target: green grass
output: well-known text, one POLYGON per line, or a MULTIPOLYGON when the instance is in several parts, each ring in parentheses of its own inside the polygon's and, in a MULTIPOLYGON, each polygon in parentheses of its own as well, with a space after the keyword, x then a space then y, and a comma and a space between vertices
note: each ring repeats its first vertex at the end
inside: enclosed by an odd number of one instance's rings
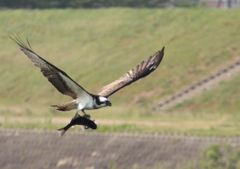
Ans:
POLYGON ((69 102, 70 98, 63 96, 55 90, 41 74, 37 68, 33 66, 27 57, 21 52, 16 44, 8 37, 14 33, 23 38, 27 37, 36 53, 66 72, 87 90, 93 93, 97 92, 102 86, 117 78, 137 64, 165 46, 166 47, 165 56, 159 68, 145 79, 141 80, 111 96, 112 107, 89 112, 93 118, 114 120, 119 119, 125 121, 129 120, 160 122, 169 122, 173 125, 156 129, 149 127, 145 128, 140 126, 134 127, 137 131, 156 130, 190 132, 195 130, 213 133, 215 129, 220 132, 222 128, 226 128, 234 133, 239 129, 238 125, 232 126, 232 119, 236 124, 239 117, 237 111, 239 107, 239 96, 237 92, 239 83, 236 79, 230 82, 225 82, 215 89, 197 98, 179 105, 170 110, 160 111, 153 111, 149 109, 149 105, 177 89, 201 77, 225 62, 240 54, 240 39, 239 35, 240 23, 236 21, 236 17, 240 15, 240 10, 194 9, 141 9, 119 8, 108 8, 110 9, 84 10, 74 10, 70 9, 64 10, 0 10, 0 17, 1 26, 0 33, 0 71, 1 75, 0 88, 0 102, 1 116, 15 117, 17 115, 31 117, 42 117, 47 118, 55 116, 64 116, 70 119, 75 112, 62 113, 50 109, 49 105, 58 103, 69 102), (204 128, 204 121, 212 121, 208 128, 204 128), (197 128, 191 122, 201 122, 197 128), (180 130, 180 126, 186 126, 180 130))
POLYGON ((214 89, 210 90, 204 92, 198 96, 191 99, 192 100, 187 100, 177 105, 172 108, 173 111, 177 110, 183 112, 189 111, 195 114, 197 114, 200 112, 204 113, 219 114, 234 115, 234 118, 238 117, 239 112, 240 108, 240 88, 238 87, 240 83, 240 74, 236 74, 232 79, 225 81, 220 82, 214 89))

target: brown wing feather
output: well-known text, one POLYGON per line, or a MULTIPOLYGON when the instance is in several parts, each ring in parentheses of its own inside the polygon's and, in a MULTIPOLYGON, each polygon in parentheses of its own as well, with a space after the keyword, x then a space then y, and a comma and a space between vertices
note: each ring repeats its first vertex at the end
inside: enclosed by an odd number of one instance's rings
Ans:
POLYGON ((111 83, 105 86, 97 93, 98 95, 108 97, 122 88, 148 75, 156 69, 160 63, 163 57, 164 53, 164 46, 161 51, 156 52, 153 56, 150 56, 147 60, 143 61, 138 65, 134 68, 130 70, 118 79, 111 83))
POLYGON ((13 40, 19 45, 21 50, 27 55, 34 64, 37 67, 41 69, 41 71, 43 74, 54 87, 60 92, 65 95, 67 95, 73 98, 74 99, 76 99, 78 95, 85 94, 90 94, 86 91, 78 84, 73 80, 64 72, 53 65, 36 54, 32 49, 27 39, 28 47, 20 38, 16 37, 13 37, 15 38, 9 37, 13 40))

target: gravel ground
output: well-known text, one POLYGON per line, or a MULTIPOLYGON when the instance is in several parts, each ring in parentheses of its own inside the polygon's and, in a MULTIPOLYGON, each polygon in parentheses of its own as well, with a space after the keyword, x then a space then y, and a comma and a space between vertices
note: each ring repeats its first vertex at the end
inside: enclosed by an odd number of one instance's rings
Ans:
POLYGON ((200 153, 201 149, 212 143, 226 142, 240 149, 240 137, 230 138, 204 137, 194 136, 172 135, 139 135, 123 133, 102 133, 94 132, 68 131, 64 136, 59 137, 57 131, 35 130, 0 129, 0 144, 1 148, 0 155, 0 168, 3 169, 64 169, 68 168, 81 169, 98 169, 117 168, 121 169, 130 168, 156 168, 161 162, 170 163, 173 169, 182 159, 188 159, 188 161, 194 158, 198 158, 200 153))

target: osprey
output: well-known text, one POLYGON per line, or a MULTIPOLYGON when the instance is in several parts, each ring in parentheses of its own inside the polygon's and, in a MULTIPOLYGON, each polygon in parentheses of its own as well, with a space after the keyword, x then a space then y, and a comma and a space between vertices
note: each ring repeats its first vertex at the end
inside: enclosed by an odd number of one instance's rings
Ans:
POLYGON ((68 111, 76 108, 76 115, 79 111, 83 111, 84 117, 90 118, 90 116, 86 114, 84 110, 88 110, 97 109, 108 106, 112 105, 108 98, 113 94, 122 88, 148 75, 156 69, 160 63, 163 57, 164 53, 164 46, 161 51, 156 52, 153 56, 150 56, 147 60, 143 61, 138 65, 113 82, 105 86, 99 91, 95 94, 90 93, 77 83, 69 76, 66 73, 47 61, 34 52, 28 40, 26 45, 19 37, 11 37, 25 54, 26 54, 36 67, 40 68, 41 72, 56 89, 63 94, 71 97, 75 100, 65 104, 53 105, 51 106, 56 108, 56 110, 63 111, 68 111))

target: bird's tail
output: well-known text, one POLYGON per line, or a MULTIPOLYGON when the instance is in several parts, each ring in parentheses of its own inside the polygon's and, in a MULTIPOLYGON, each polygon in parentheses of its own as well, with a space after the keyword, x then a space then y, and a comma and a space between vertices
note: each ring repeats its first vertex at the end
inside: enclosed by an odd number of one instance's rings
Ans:
POLYGON ((55 110, 64 111, 68 111, 73 109, 77 109, 77 105, 76 100, 72 100, 74 101, 65 104, 53 105, 51 105, 51 107, 55 107, 57 109, 55 110))

